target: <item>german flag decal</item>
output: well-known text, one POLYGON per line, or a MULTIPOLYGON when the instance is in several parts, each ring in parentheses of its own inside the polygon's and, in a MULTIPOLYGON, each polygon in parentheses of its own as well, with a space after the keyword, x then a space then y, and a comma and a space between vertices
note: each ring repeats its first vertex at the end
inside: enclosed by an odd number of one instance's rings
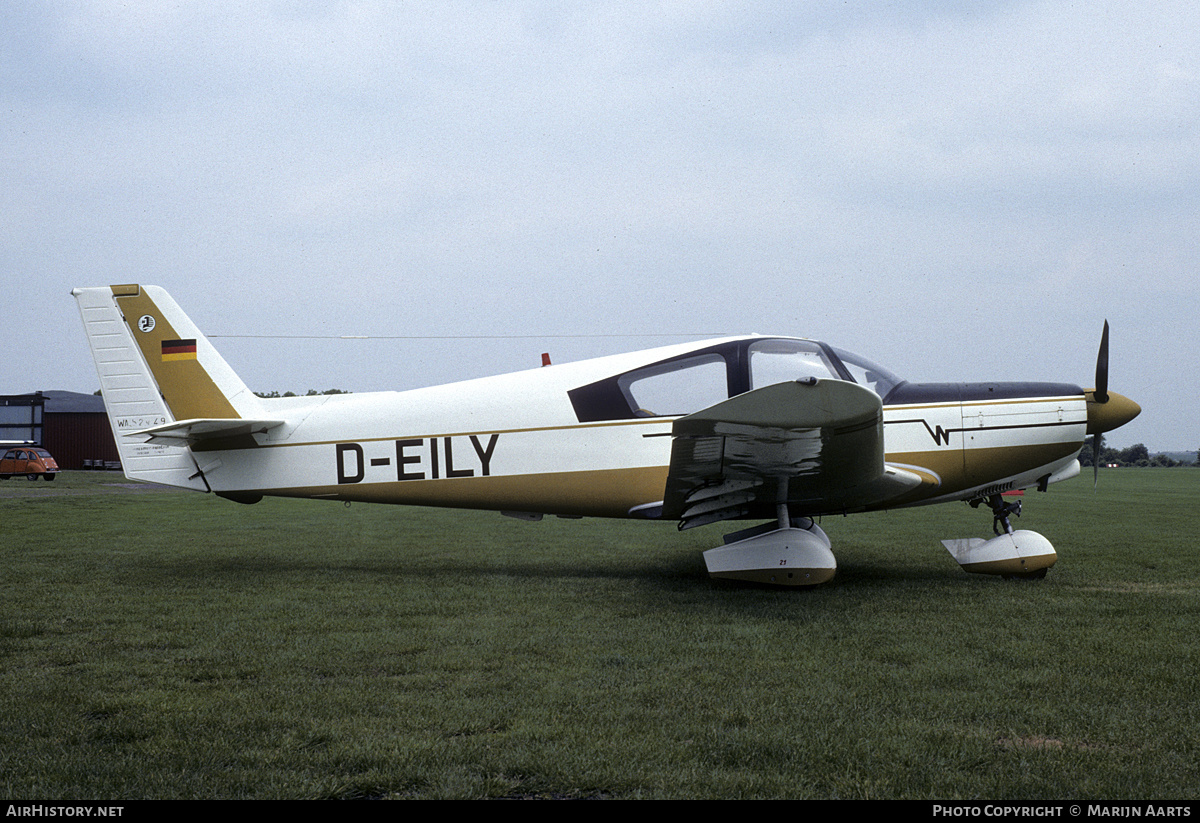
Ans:
POLYGON ((182 339, 180 340, 163 340, 161 344, 161 354, 163 362, 197 359, 196 339, 182 339))

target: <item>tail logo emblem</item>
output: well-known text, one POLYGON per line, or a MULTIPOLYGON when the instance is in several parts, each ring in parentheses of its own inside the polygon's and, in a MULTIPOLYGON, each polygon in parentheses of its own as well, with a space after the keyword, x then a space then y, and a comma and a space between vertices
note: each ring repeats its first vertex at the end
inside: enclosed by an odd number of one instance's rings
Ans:
POLYGON ((154 329, 156 324, 155 318, 152 316, 147 314, 138 319, 138 327, 141 332, 148 333, 154 329))

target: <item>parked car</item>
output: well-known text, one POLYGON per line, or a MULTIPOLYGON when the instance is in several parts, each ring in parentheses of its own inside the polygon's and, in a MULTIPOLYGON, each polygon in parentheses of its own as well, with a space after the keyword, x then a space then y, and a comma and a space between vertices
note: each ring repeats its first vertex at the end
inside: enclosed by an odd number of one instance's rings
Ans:
POLYGON ((0 459, 0 479, 7 479, 12 476, 23 474, 27 476, 29 480, 36 480, 39 475, 47 481, 53 481, 59 469, 55 460, 46 450, 35 447, 22 447, 10 448, 0 459))

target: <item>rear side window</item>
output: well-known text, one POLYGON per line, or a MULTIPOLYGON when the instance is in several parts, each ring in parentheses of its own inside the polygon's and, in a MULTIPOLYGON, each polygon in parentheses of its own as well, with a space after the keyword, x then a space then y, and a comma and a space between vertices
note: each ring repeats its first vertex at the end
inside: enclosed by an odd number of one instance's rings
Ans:
POLYGON ((740 341, 722 343, 604 378, 567 391, 579 422, 589 422, 686 415, 714 405, 745 389, 739 387, 740 341))

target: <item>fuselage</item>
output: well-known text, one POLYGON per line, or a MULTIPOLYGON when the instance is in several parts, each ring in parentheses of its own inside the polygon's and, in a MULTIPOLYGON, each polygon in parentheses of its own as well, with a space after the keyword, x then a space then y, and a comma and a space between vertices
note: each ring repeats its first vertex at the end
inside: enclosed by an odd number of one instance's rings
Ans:
POLYGON ((254 436, 193 446, 211 490, 233 499, 252 500, 264 495, 472 508, 547 514, 637 517, 653 514, 662 498, 670 461, 672 424, 682 416, 770 382, 809 378, 848 380, 867 385, 881 395, 886 462, 921 476, 923 485, 890 505, 912 505, 977 497, 1073 477, 1088 424, 1085 390, 1069 384, 1023 383, 922 384, 905 382, 863 359, 810 340, 752 336, 672 346, 416 390, 260 401, 263 415, 287 422, 254 436))

